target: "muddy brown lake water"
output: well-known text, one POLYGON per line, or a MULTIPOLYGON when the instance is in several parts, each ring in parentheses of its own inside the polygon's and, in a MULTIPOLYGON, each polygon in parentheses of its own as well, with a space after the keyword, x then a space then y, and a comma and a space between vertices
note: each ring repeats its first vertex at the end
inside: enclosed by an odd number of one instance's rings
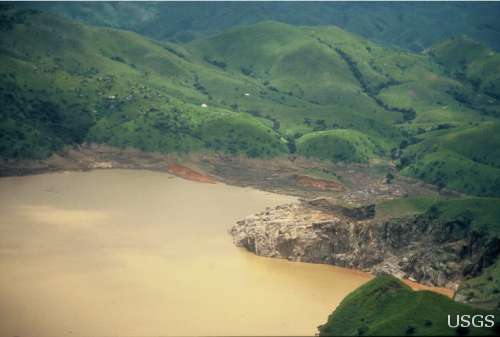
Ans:
POLYGON ((366 274, 341 268, 258 257, 234 246, 227 231, 238 219, 267 207, 294 201, 292 197, 222 184, 205 184, 184 180, 165 173, 134 170, 97 170, 89 172, 64 172, 21 177, 0 178, 0 336, 131 336, 186 335, 313 335, 338 303, 350 292, 372 277, 366 274))

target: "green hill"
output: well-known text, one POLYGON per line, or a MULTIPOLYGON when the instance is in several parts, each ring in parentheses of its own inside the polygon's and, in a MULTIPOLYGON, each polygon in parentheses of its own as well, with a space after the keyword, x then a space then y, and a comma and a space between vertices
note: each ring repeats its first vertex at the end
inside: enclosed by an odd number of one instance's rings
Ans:
MULTIPOLYGON (((264 23, 256 26, 237 29, 208 40, 198 41, 185 46, 159 43, 129 32, 81 25, 49 14, 11 11, 2 13, 12 18, 13 24, 3 28, 0 48, 2 61, 1 72, 5 104, 17 107, 1 120, 7 131, 2 141, 5 157, 45 156, 66 142, 57 140, 35 121, 34 112, 19 113, 19 109, 49 102, 62 111, 78 111, 87 124, 76 126, 83 134, 65 143, 88 140, 166 152, 212 147, 213 139, 199 139, 198 128, 210 118, 233 112, 234 119, 246 112, 245 122, 254 119, 248 126, 274 135, 271 139, 292 138, 299 133, 329 129, 334 126, 355 129, 384 139, 387 144, 398 144, 402 135, 391 123, 402 119, 400 112, 384 109, 363 91, 345 60, 335 51, 318 42, 316 37, 311 37, 307 30, 276 23, 264 23), (325 64, 314 66, 316 58, 300 60, 300 55, 310 50, 318 52, 325 64), (228 40, 243 42, 230 50, 223 49, 228 40), (260 41, 262 47, 250 53, 252 41, 260 41), (25 146, 17 149, 16 136, 21 134, 25 146), (159 126, 164 122, 156 120, 169 120, 167 128, 159 126), (322 73, 324 80, 318 83, 315 78, 322 73), (179 131, 172 125, 183 125, 179 131), (294 73, 290 72, 291 67, 299 69, 294 73), (244 55, 252 55, 245 62, 244 55), (163 140, 158 139, 159 135, 165 135, 163 140), (187 143, 181 146, 177 142, 187 143)), ((283 148, 280 140, 269 147, 264 146, 262 153, 278 154, 283 148)), ((341 40, 349 40, 351 35, 338 29, 334 32, 341 40)), ((214 149, 229 149, 229 143, 214 149)), ((357 37, 355 43, 369 43, 357 37)), ((230 152, 246 152, 242 148, 230 152)))
POLYGON ((374 158, 383 154, 384 150, 371 139, 364 134, 354 130, 347 130, 340 129, 336 130, 322 131, 309 133, 301 137, 297 141, 297 153, 306 157, 314 157, 318 159, 334 161, 363 162, 367 162, 370 158, 374 158))
POLYGON ((334 161, 368 162, 372 159, 401 159, 402 173, 448 188, 476 195, 491 196, 498 195, 498 133, 499 99, 486 91, 490 84, 478 87, 441 65, 445 48, 437 46, 435 52, 413 53, 387 48, 336 27, 300 27, 269 21, 230 29, 213 37, 198 39, 184 44, 162 43, 131 32, 76 23, 49 13, 9 9, 1 11, 3 25, 0 30, 0 101, 5 108, 0 115, 0 155, 5 158, 42 158, 67 145, 84 142, 95 142, 167 153, 198 151, 215 151, 261 157, 275 156, 297 151, 299 155, 334 161), (465 102, 459 93, 473 93, 474 100, 465 102))
POLYGON ((472 316, 479 314, 487 315, 492 313, 455 302, 445 296, 427 291, 421 291, 415 292, 403 283, 392 276, 380 276, 367 283, 347 296, 330 316, 325 324, 319 327, 320 336, 400 336, 423 335, 427 336, 486 335, 497 335, 495 328, 449 328, 447 324, 448 315, 467 314, 472 316))
POLYGON ((469 194, 485 196, 498 196, 500 192, 500 167, 498 161, 498 150, 500 142, 498 135, 499 123, 482 123, 466 126, 429 132, 420 136, 419 142, 406 148, 401 159, 403 174, 410 175, 437 185, 469 194))
POLYGON ((104 142, 119 146, 131 146, 150 151, 179 152, 205 148, 212 148, 257 155, 277 154, 285 149, 280 138, 266 120, 232 111, 231 106, 214 101, 200 80, 208 77, 233 89, 244 84, 243 78, 232 77, 217 69, 210 69, 189 60, 180 47, 148 40, 134 33, 105 28, 98 28, 75 23, 49 14, 26 11, 8 13, 13 24, 2 28, 0 48, 1 57, 0 74, 1 104, 7 108, 2 111, 0 123, 4 131, 0 137, 0 148, 3 157, 44 157, 64 145, 84 141, 104 142), (220 115, 245 130, 246 144, 232 142, 228 137, 221 138, 222 146, 213 144, 213 135, 202 138, 199 129, 207 130, 209 124, 221 119, 220 115))
MULTIPOLYGON (((445 122, 459 124, 493 119, 481 111, 461 102, 455 91, 469 91, 468 85, 445 75, 429 56, 398 51, 381 47, 360 37, 333 27, 304 27, 298 28, 274 22, 264 22, 256 25, 235 28, 211 38, 191 42, 188 48, 202 60, 220 67, 231 73, 241 73, 251 79, 257 79, 270 90, 281 95, 280 100, 289 107, 286 118, 290 118, 298 113, 289 108, 302 107, 301 115, 305 109, 321 113, 328 129, 330 121, 344 127, 382 134, 387 138, 397 138, 397 131, 390 127, 395 123, 402 123, 402 129, 411 131, 423 127, 434 127, 445 122)), ((293 121, 296 125, 300 121, 296 117, 293 121)))
MULTIPOLYGON (((491 49, 482 44, 467 37, 462 36, 452 39, 446 40, 432 47, 428 52, 431 56, 437 62, 450 74, 457 79, 470 83, 475 91, 482 93, 487 96, 498 98, 500 97, 500 55, 491 49)), ((468 100, 468 97, 463 98, 468 100)))
MULTIPOLYGON (((275 22, 265 22, 252 26, 248 26, 232 29, 212 38, 194 41, 188 45, 188 49, 202 61, 210 65, 224 65, 223 69, 227 72, 244 76, 248 83, 254 83, 260 88, 255 91, 247 87, 252 98, 248 99, 239 92, 239 98, 229 94, 232 88, 224 88, 213 95, 224 96, 226 100, 236 100, 240 110, 258 112, 262 115, 278 119, 290 133, 311 131, 315 128, 329 129, 334 124, 362 130, 366 132, 383 132, 388 135, 397 137, 398 132, 389 124, 402 118, 400 113, 389 111, 379 107, 375 101, 363 92, 361 87, 348 65, 336 51, 322 44, 305 28, 299 28, 275 22), (373 124, 376 124, 379 130, 374 130, 373 124)), ((339 40, 348 40, 354 36, 337 29, 334 33, 339 40)), ((356 37, 363 44, 368 42, 356 37)))

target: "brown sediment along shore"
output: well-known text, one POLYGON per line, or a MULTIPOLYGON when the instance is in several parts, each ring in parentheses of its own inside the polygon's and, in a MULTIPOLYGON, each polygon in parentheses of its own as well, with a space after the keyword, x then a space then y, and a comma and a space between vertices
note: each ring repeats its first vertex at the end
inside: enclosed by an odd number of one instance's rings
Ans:
MULTIPOLYGON (((156 153, 148 153, 135 149, 120 149, 105 145, 85 144, 61 152, 43 160, 0 160, 0 176, 27 175, 59 171, 83 171, 97 169, 143 169, 169 173, 185 179, 212 184, 218 181, 237 186, 250 186, 260 190, 309 198, 326 197, 337 199, 340 204, 366 204, 408 195, 425 195, 435 193, 433 189, 421 183, 409 182, 402 178, 397 177, 395 183, 388 184, 383 181, 384 174, 379 167, 373 168, 369 165, 349 164, 329 164, 296 158, 252 159, 244 157, 233 157, 212 153, 200 153, 181 156, 156 153), (334 172, 340 179, 332 180, 310 176, 311 168, 324 172, 334 172)), ((429 288, 450 296, 453 290, 429 288)), ((408 281, 412 287, 427 287, 408 281)))

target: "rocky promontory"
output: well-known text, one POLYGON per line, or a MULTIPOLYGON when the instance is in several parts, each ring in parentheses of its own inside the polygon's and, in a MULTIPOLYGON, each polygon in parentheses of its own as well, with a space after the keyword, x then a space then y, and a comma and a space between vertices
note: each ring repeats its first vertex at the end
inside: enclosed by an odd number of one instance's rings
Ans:
POLYGON ((328 199, 322 198, 311 200, 301 200, 297 203, 281 205, 247 217, 239 221, 230 231, 235 244, 262 256, 281 258, 296 261, 330 264, 343 267, 354 268, 379 274, 389 274, 428 285, 456 289, 460 281, 466 276, 480 273, 482 269, 493 263, 499 254, 499 242, 485 233, 477 232, 464 220, 456 219, 449 221, 436 220, 427 214, 385 219, 376 217, 374 205, 355 208, 349 208, 337 205, 328 199))

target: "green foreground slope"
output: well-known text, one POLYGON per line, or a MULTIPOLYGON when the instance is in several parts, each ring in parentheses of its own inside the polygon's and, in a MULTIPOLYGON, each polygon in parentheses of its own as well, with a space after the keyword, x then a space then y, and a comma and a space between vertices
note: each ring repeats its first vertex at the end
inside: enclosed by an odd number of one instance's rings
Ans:
POLYGON ((427 291, 414 291, 397 279, 391 276, 380 276, 367 283, 347 296, 330 316, 325 324, 319 327, 320 336, 403 336, 420 335, 431 336, 482 335, 497 335, 499 331, 494 328, 448 328, 448 315, 454 318, 458 314, 474 315, 479 314, 487 315, 492 313, 455 302, 445 296, 427 291))

